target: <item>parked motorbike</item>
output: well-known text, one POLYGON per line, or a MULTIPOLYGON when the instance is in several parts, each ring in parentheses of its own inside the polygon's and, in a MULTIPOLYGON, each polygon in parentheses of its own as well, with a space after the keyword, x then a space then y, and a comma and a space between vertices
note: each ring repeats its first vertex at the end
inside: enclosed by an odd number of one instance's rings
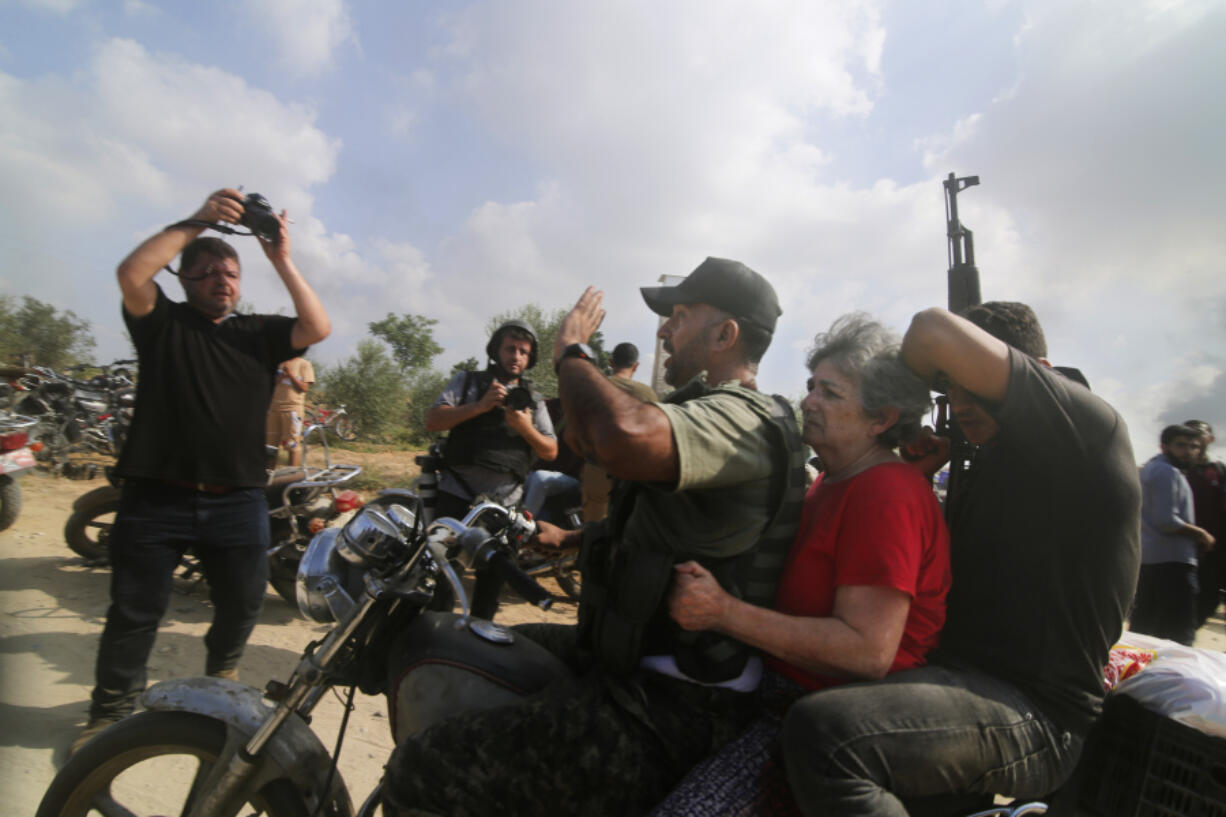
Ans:
POLYGON ((19 473, 36 465, 36 460, 29 443, 29 429, 36 424, 36 420, 26 416, 3 413, 0 417, 0 531, 9 528, 19 517, 22 501, 20 486, 15 477, 19 473))
MULTIPOLYGON (((361 466, 331 463, 330 453, 324 440, 325 463, 323 468, 300 466, 277 469, 271 473, 266 490, 271 535, 268 555, 271 586, 287 601, 295 603, 295 581, 299 563, 312 536, 344 514, 359 508, 362 502, 355 492, 343 490, 343 485, 361 473, 361 466)), ((75 501, 64 530, 65 541, 74 552, 96 565, 109 564, 109 535, 120 500, 121 488, 118 479, 83 494, 75 501)), ((200 574, 199 564, 192 554, 184 556, 185 578, 192 578, 200 574)), ((304 460, 306 443, 319 428, 311 426, 304 434, 304 460)))
MULTIPOLYGON (((521 570, 534 577, 549 575, 553 577, 568 598, 578 601, 580 595, 581 583, 577 562, 578 548, 562 551, 534 547, 530 541, 535 530, 534 524, 532 531, 521 539, 508 542, 509 554, 521 570)), ((422 503, 422 513, 427 521, 433 520, 440 472, 444 464, 441 443, 435 442, 429 448, 426 454, 418 455, 414 460, 422 469, 416 486, 422 503)), ((567 494, 549 497, 540 516, 566 530, 574 530, 582 526, 578 494, 567 494)), ((474 506, 492 501, 487 497, 479 496, 474 500, 474 506)))
POLYGON ((343 441, 352 442, 358 438, 358 425, 348 413, 345 405, 341 404, 338 408, 330 410, 321 406, 308 407, 305 409, 306 421, 312 425, 320 425, 343 441))
MULTIPOLYGON (((537 690, 566 670, 558 660, 540 646, 490 622, 470 618, 463 587, 449 563, 455 557, 470 565, 494 565, 520 593, 547 610, 552 597, 507 557, 504 539, 520 533, 525 521, 492 502, 474 507, 462 521, 445 518, 426 524, 415 496, 365 507, 342 528, 328 528, 314 537, 301 563, 296 587, 299 610, 311 620, 336 623, 326 636, 308 646, 287 682, 270 681, 263 695, 255 688, 216 678, 178 679, 155 684, 142 697, 145 710, 109 727, 75 753, 54 778, 37 811, 37 817, 80 817, 95 809, 104 814, 178 814, 187 817, 234 817, 246 805, 272 817, 349 817, 356 813, 332 756, 309 727, 310 713, 331 687, 348 686, 350 703, 356 690, 388 696, 394 716, 388 720, 397 740, 457 711, 498 704, 537 690), (432 612, 427 608, 443 582, 461 600, 462 614, 432 612), (157 763, 157 786, 148 786, 146 775, 125 773, 144 763, 157 763)), ((356 812, 359 817, 375 815, 381 798, 381 783, 356 812)))
POLYGON ((58 473, 74 478, 88 479, 97 475, 98 464, 78 461, 82 455, 118 456, 126 439, 135 401, 135 386, 126 365, 135 362, 124 360, 102 367, 100 373, 88 379, 78 379, 70 373, 93 367, 73 366, 64 374, 39 366, 18 381, 18 387, 24 392, 14 405, 23 413, 37 418, 38 422, 30 434, 42 447, 37 457, 58 473))

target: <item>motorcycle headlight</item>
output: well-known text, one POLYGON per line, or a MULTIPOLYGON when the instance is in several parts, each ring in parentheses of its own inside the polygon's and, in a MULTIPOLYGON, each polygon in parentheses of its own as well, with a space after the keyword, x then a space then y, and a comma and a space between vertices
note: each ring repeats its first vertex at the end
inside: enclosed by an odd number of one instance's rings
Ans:
POLYGON ((350 564, 362 568, 384 566, 405 548, 405 540, 395 523, 381 512, 373 508, 365 508, 351 519, 341 530, 337 553, 350 564))
POLYGON ((320 623, 330 623, 340 618, 355 605, 363 590, 363 570, 350 564, 337 553, 341 530, 337 528, 326 528, 311 540, 299 564, 296 580, 296 599, 299 610, 304 617, 320 623))

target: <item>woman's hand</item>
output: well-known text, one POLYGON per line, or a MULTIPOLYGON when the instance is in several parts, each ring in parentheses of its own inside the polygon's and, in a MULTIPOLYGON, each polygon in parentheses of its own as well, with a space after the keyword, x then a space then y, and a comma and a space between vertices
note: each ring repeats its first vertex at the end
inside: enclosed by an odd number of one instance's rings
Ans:
POLYGON ((710 572, 694 561, 688 561, 674 566, 675 576, 668 602, 670 616, 684 629, 692 631, 709 630, 720 630, 731 602, 732 598, 719 584, 710 572))

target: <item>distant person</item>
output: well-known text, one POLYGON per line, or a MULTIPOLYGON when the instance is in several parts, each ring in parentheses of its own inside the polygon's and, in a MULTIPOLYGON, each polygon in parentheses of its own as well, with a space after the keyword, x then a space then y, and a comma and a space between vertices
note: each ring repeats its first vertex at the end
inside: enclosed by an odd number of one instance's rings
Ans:
POLYGON ((194 550, 207 580, 215 617, 204 640, 207 674, 237 681, 237 665, 262 607, 268 576, 269 523, 266 499, 265 422, 278 366, 328 336, 331 324, 319 299, 293 263, 285 212, 281 212, 279 240, 259 242, 294 304, 296 317, 233 314, 240 295, 241 272, 236 250, 216 237, 199 237, 203 222, 239 223, 245 211, 242 193, 224 188, 212 194, 190 220, 172 225, 140 244, 117 268, 124 320, 137 351, 139 370, 136 404, 130 435, 114 471, 124 480, 120 504, 110 535, 111 601, 99 646, 89 722, 72 747, 74 751, 111 723, 131 712, 146 681, 146 664, 171 593, 173 573, 187 548, 194 550), (187 302, 172 302, 153 278, 181 252, 179 276, 187 302))
MULTIPOLYGON (((524 482, 535 459, 553 461, 558 450, 554 428, 543 398, 525 375, 536 364, 539 350, 535 332, 522 320, 509 320, 496 329, 485 346, 489 365, 483 370, 457 372, 426 414, 425 427, 428 432, 448 431, 435 511, 436 517, 462 518, 479 494, 509 506, 520 502, 524 482), (527 407, 513 408, 506 402, 512 393, 529 398, 527 407)), ((498 608, 502 577, 494 568, 479 569, 472 600, 472 615, 491 619, 498 608)))
POLYGON ((266 429, 266 445, 286 449, 291 467, 302 465, 302 433, 306 394, 316 379, 312 364, 304 357, 295 357, 283 363, 277 370, 276 385, 269 408, 266 429))
MULTIPOLYGON (((1215 440, 1212 427, 1206 421, 1190 420, 1183 424, 1199 432, 1201 437, 1200 455, 1197 462, 1184 471, 1192 491, 1197 524, 1213 535, 1216 541, 1221 542, 1226 531, 1226 463, 1210 458, 1209 447, 1215 440)), ((1222 590, 1226 588, 1226 546, 1216 545, 1200 554, 1198 568, 1199 593, 1198 597, 1197 626, 1201 628, 1220 606, 1222 590)))
MULTIPOLYGON (((614 347, 610 360, 610 380, 624 391, 645 402, 657 402, 658 398, 652 387, 633 379, 639 365, 639 350, 633 343, 623 342, 614 347)), ((581 476, 582 492, 582 514, 584 522, 594 522, 606 517, 612 480, 605 468, 593 463, 586 463, 581 476)))
POLYGON ((1130 622, 1131 630, 1191 646, 1197 626, 1198 580, 1198 552, 1212 548, 1215 540, 1211 533, 1197 525, 1192 490, 1183 472, 1196 464, 1200 457, 1200 433, 1185 425, 1170 425, 1161 432, 1159 452, 1141 468, 1142 503, 1141 526, 1142 560, 1134 610, 1130 622))

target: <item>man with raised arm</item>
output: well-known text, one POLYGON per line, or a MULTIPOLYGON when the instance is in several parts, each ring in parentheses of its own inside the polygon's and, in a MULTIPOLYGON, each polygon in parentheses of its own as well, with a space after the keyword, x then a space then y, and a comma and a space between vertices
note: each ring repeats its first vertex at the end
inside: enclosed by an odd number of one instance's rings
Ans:
POLYGON ((970 308, 964 318, 938 308, 916 314, 902 344, 903 359, 913 371, 935 385, 946 387, 955 421, 975 450, 972 466, 948 501, 953 581, 939 647, 927 667, 896 673, 881 682, 846 685, 798 701, 786 717, 782 739, 790 784, 804 814, 823 816, 957 814, 996 794, 1028 799, 1050 795, 1070 777, 1103 698, 1103 669, 1132 601, 1140 565, 1140 491, 1136 465, 1124 421, 1104 400, 1049 366, 1043 333, 1032 310, 1022 303, 994 302, 970 308))
POLYGON ((791 406, 756 391, 755 374, 781 312, 774 290, 766 280, 740 262, 709 258, 677 286, 641 290, 650 309, 669 318, 658 331, 668 352, 667 381, 678 388, 661 404, 646 403, 612 383, 597 367, 586 343, 603 320, 602 294, 589 287, 560 326, 553 354, 572 449, 602 464, 616 479, 608 520, 568 533, 542 522, 542 545, 582 545, 580 559, 583 581, 577 626, 547 625, 519 628, 563 659, 573 674, 516 704, 453 716, 401 742, 388 765, 387 800, 403 814, 463 816, 556 814, 628 815, 647 812, 691 766, 735 735, 753 713, 761 662, 746 646, 716 633, 683 631, 667 614, 667 592, 678 564, 694 559, 712 571, 723 586, 739 596, 764 605, 771 599, 798 521, 803 489, 803 455, 791 406))
POLYGON ((88 725, 72 746, 74 750, 111 723, 131 712, 146 680, 146 664, 171 593, 173 571, 187 548, 193 548, 207 580, 215 613, 205 640, 207 674, 236 680, 239 659, 261 609, 267 579, 268 511, 265 499, 265 422, 277 367, 328 336, 331 324, 319 299, 293 263, 286 214, 282 212, 277 240, 260 239, 261 247, 292 299, 296 317, 234 314, 240 295, 241 272, 236 251, 219 238, 199 236, 209 223, 240 223, 244 213, 244 196, 235 189, 222 189, 212 194, 190 220, 174 224, 140 244, 117 269, 125 322, 140 359, 137 398, 130 435, 114 472, 123 479, 122 496, 109 541, 112 566, 111 601, 100 642, 88 725), (172 302, 153 278, 181 253, 178 275, 187 299, 172 302))

